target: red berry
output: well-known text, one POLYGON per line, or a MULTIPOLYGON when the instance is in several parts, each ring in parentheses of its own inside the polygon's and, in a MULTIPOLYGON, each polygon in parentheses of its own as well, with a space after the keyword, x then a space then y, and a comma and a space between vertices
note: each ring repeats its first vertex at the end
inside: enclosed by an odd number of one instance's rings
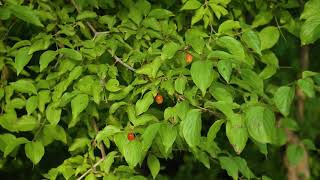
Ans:
POLYGON ((127 137, 129 141, 133 141, 135 138, 135 137, 134 133, 128 133, 127 137))
POLYGON ((157 94, 155 98, 156 103, 158 104, 162 104, 163 102, 163 96, 159 94, 157 94))
POLYGON ((187 64, 188 62, 188 64, 192 62, 193 57, 190 53, 186 53, 185 60, 187 64))

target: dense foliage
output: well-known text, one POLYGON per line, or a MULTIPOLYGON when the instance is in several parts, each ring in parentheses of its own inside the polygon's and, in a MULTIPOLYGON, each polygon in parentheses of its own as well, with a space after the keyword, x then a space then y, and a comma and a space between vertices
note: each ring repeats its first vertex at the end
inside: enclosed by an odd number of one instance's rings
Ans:
POLYGON ((285 179, 295 172, 305 178, 320 179, 319 138, 320 99, 319 94, 320 76, 317 72, 320 67, 318 59, 320 48, 320 0, 310 0, 306 2, 295 0, 148 0, 29 0, 0 0, 0 68, 1 72, 0 97, 1 108, 0 123, 0 178, 5 179, 97 179, 192 179, 285 179))

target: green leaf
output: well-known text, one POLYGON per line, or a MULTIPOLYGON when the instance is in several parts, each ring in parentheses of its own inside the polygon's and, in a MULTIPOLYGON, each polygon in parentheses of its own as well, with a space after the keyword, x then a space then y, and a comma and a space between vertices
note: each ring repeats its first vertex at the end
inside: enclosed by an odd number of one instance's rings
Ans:
POLYGON ((254 19, 252 23, 252 27, 254 28, 259 26, 268 24, 271 20, 272 20, 273 16, 271 11, 260 11, 255 17, 254 15, 254 19))
POLYGON ((0 88, 0 99, 1 101, 4 96, 4 88, 0 88))
POLYGON ((154 18, 148 18, 144 19, 142 23, 145 28, 150 28, 157 31, 161 28, 160 25, 160 23, 154 18))
POLYGON ((304 152, 303 148, 299 145, 294 144, 290 144, 287 148, 286 153, 287 159, 288 157, 288 162, 292 165, 294 166, 299 164, 299 163, 303 158, 304 156, 304 152))
POLYGON ((72 69, 73 70, 69 73, 68 80, 68 81, 72 82, 74 80, 78 79, 81 75, 83 71, 83 67, 81 66, 76 66, 76 67, 72 69))
POLYGON ((108 100, 113 101, 117 101, 125 98, 131 91, 134 87, 130 85, 126 87, 121 90, 120 92, 116 93, 110 93, 108 99, 108 100))
POLYGON ((225 80, 228 84, 229 83, 232 72, 232 64, 230 60, 220 60, 217 65, 218 70, 221 75, 225 80))
POLYGON ((303 139, 302 142, 303 143, 305 148, 308 150, 315 150, 316 152, 317 149, 315 145, 312 140, 308 139, 303 139))
POLYGON ((264 90, 264 84, 262 79, 253 71, 249 69, 242 69, 241 72, 241 76, 244 81, 250 86, 252 91, 255 91, 261 95, 263 94, 264 90))
POLYGON ((224 16, 228 14, 228 12, 224 7, 220 5, 216 2, 212 1, 209 1, 209 5, 214 13, 215 13, 216 17, 219 19, 222 17, 220 16, 224 16))
POLYGON ((188 145, 193 148, 199 145, 201 136, 201 129, 202 123, 201 118, 201 114, 200 110, 196 109, 191 109, 187 114, 185 119, 183 121, 183 130, 182 128, 183 135, 188 145))
POLYGON ((62 111, 61 108, 58 108, 56 103, 52 103, 48 105, 46 109, 46 117, 49 122, 53 125, 57 125, 58 124, 60 120, 61 112, 62 111))
POLYGON ((27 143, 29 141, 26 138, 22 137, 16 138, 14 135, 6 133, 7 134, 1 134, 0 137, 0 141, 4 142, 5 144, 5 146, 1 146, 1 150, 3 150, 3 156, 6 157, 13 151, 17 148, 19 147, 19 145, 27 143))
POLYGON ((114 159, 117 154, 117 152, 115 151, 111 151, 113 152, 109 152, 103 161, 100 165, 101 169, 106 173, 108 174, 113 163, 114 163, 114 159))
POLYGON ((48 49, 50 45, 50 42, 51 36, 47 35, 43 37, 40 38, 42 39, 39 39, 32 44, 28 53, 28 54, 32 54, 37 51, 44 50, 48 49))
POLYGON ((133 168, 134 167, 141 161, 142 154, 141 143, 138 141, 132 141, 127 143, 126 148, 124 148, 124 154, 125 159, 129 165, 129 166, 133 168))
POLYGON ((182 120, 186 118, 187 114, 189 111, 189 104, 187 100, 184 100, 184 101, 177 103, 175 107, 176 107, 176 111, 179 118, 182 120))
POLYGON ((220 129, 222 125, 225 121, 226 120, 218 120, 214 122, 209 129, 207 135, 207 140, 210 141, 214 141, 214 140, 216 136, 216 135, 220 129))
POLYGON ((49 90, 41 90, 40 92, 39 90, 38 97, 38 107, 39 111, 43 113, 45 109, 45 105, 50 102, 51 99, 50 92, 49 90))
POLYGON ((106 140, 106 139, 111 137, 113 135, 122 131, 117 127, 112 125, 109 125, 107 126, 103 129, 99 131, 96 137, 97 142, 101 142, 102 140, 106 140))
POLYGON ((281 123, 281 127, 287 129, 291 131, 298 131, 300 128, 298 124, 294 119, 288 118, 281 118, 280 123, 281 123))
POLYGON ((142 139, 142 148, 143 152, 149 151, 148 150, 150 147, 155 137, 158 133, 158 131, 160 127, 160 125, 163 125, 159 123, 155 123, 150 125, 144 130, 144 131, 141 137, 142 139))
POLYGON ((67 48, 62 48, 58 50, 59 53, 69 58, 77 61, 81 61, 82 60, 82 56, 81 53, 80 53, 77 51, 73 49, 67 48))
POLYGON ((185 33, 185 37, 186 43, 187 44, 191 45, 194 50, 199 54, 202 54, 203 49, 205 45, 205 40, 203 38, 207 36, 207 35, 200 31, 201 30, 195 29, 190 29, 185 33))
POLYGON ((141 11, 139 11, 136 7, 132 6, 134 7, 130 7, 129 13, 128 16, 135 24, 139 25, 142 19, 143 19, 141 11))
POLYGON ((221 24, 220 25, 218 29, 218 33, 229 34, 230 34, 234 31, 232 30, 239 29, 241 28, 239 21, 227 20, 225 21, 221 24))
POLYGON ((140 11, 141 11, 144 16, 147 16, 149 12, 151 9, 151 4, 146 0, 138 0, 135 5, 136 8, 140 11))
POLYGON ((3 7, 1 8, 0 9, 0 19, 2 20, 6 20, 10 18, 11 14, 10 9, 3 7))
POLYGON ((316 15, 315 15, 309 18, 302 24, 300 33, 300 37, 303 45, 305 44, 309 44, 313 43, 320 38, 320 19, 319 21, 320 14, 316 15))
POLYGON ((302 13, 301 14, 300 19, 307 19, 314 16, 314 15, 318 15, 319 14, 320 2, 317 0, 310 0, 304 4, 304 9, 302 13))
POLYGON ((169 151, 176 139, 177 135, 177 127, 171 124, 167 123, 162 123, 164 124, 161 124, 158 132, 162 142, 165 148, 166 154, 169 151))
POLYGON ((136 114, 137 116, 147 111, 152 103, 154 102, 154 100, 152 91, 151 91, 147 93, 143 96, 143 98, 137 101, 135 106, 136 114))
POLYGON ((210 165, 209 158, 206 152, 200 150, 194 149, 193 148, 193 153, 196 159, 198 159, 206 168, 210 169, 210 165))
POLYGON ((37 94, 37 90, 33 83, 32 82, 32 81, 21 79, 15 82, 12 82, 11 84, 13 87, 15 91, 23 93, 36 94, 37 94))
POLYGON ((114 25, 116 22, 116 18, 115 16, 105 15, 100 17, 99 16, 98 22, 101 24, 107 24, 109 29, 111 29, 114 25))
POLYGON ((77 95, 76 96, 76 97, 72 99, 71 104, 72 112, 72 116, 73 120, 77 118, 80 113, 84 110, 85 110, 89 103, 89 96, 86 94, 79 94, 77 95))
POLYGON ((24 100, 20 98, 15 98, 13 99, 9 102, 6 104, 6 109, 22 109, 25 105, 26 104, 24 100))
POLYGON ((95 12, 91 11, 85 11, 81 12, 77 17, 76 20, 81 20, 91 18, 96 18, 97 16, 97 14, 95 12))
POLYGON ((302 78, 305 78, 318 75, 320 73, 316 72, 308 71, 303 71, 302 74, 302 78))
POLYGON ((164 111, 164 120, 167 120, 171 118, 175 118, 176 116, 176 108, 174 107, 167 107, 164 111))
POLYGON ((35 10, 33 10, 26 6, 23 6, 11 4, 9 7, 9 8, 14 15, 18 18, 26 22, 33 24, 37 26, 44 27, 43 25, 34 11, 35 10))
POLYGON ((0 117, 0 124, 3 128, 8 130, 12 132, 13 132, 17 131, 15 125, 16 125, 15 123, 17 120, 17 115, 15 111, 10 111, 10 112, 2 114, 0 117))
POLYGON ((85 180, 97 180, 97 179, 94 173, 93 174, 92 172, 88 174, 85 178, 85 180))
POLYGON ((208 56, 208 60, 210 58, 220 59, 221 60, 225 60, 234 59, 234 56, 224 51, 216 50, 214 50, 210 52, 208 56))
POLYGON ((105 86, 106 89, 111 92, 116 92, 122 89, 120 86, 119 81, 116 79, 112 79, 108 80, 108 81, 105 86))
POLYGON ((49 64, 49 63, 53 61, 58 53, 56 51, 48 50, 41 54, 39 62, 40 66, 40 72, 42 72, 49 64))
POLYGON ((148 17, 153 17, 157 19, 164 19, 168 18, 172 16, 174 16, 174 15, 171 11, 164 9, 152 9, 149 14, 148 17))
POLYGON ((151 63, 144 65, 140 68, 136 70, 136 73, 140 74, 144 74, 150 77, 151 78, 155 78, 160 67, 162 63, 162 59, 159 57, 158 57, 154 59, 151 63))
POLYGON ((175 89, 179 94, 183 94, 187 83, 187 78, 184 76, 180 76, 182 77, 178 77, 175 81, 175 85, 174 83, 175 89))
POLYGON ((242 158, 237 156, 238 157, 233 157, 233 159, 236 163, 238 167, 238 168, 242 175, 243 175, 249 179, 255 178, 255 176, 252 172, 247 165, 247 164, 246 160, 242 158))
POLYGON ((276 67, 271 65, 267 65, 259 75, 259 77, 261 77, 263 79, 268 79, 274 75, 277 71, 277 68, 276 67))
POLYGON ((206 11, 202 5, 200 8, 196 10, 194 16, 192 16, 191 25, 193 25, 198 22, 202 19, 203 19, 203 15, 204 16, 206 11))
POLYGON ((26 65, 28 64, 32 57, 32 54, 29 55, 28 53, 30 49, 29 47, 22 47, 24 48, 20 48, 17 52, 16 56, 15 57, 15 67, 17 71, 17 75, 19 75, 26 65))
POLYGON ((67 136, 65 130, 61 126, 57 125, 52 125, 52 124, 50 125, 45 125, 43 129, 43 132, 45 136, 52 138, 56 140, 58 140, 66 144, 67 142, 67 136))
POLYGON ((135 167, 141 160, 142 156, 142 147, 140 142, 136 140, 132 141, 129 141, 127 138, 125 133, 119 133, 114 136, 114 141, 121 153, 124 157, 126 161, 130 167, 131 168, 135 167))
POLYGON ((248 134, 244 119, 243 119, 241 115, 237 114, 232 115, 234 116, 229 117, 229 118, 226 124, 226 134, 228 139, 230 143, 233 147, 236 153, 239 154, 241 153, 246 145, 247 140, 248 138, 248 134))
POLYGON ((217 109, 222 112, 228 117, 232 117, 234 114, 233 109, 235 109, 239 108, 239 105, 238 104, 225 101, 221 101, 213 102, 208 101, 204 104, 205 108, 217 109))
POLYGON ((242 39, 242 41, 244 41, 248 47, 255 51, 257 54, 261 55, 261 44, 259 36, 259 34, 254 31, 250 30, 244 30, 244 31, 241 37, 242 39))
POLYGON ((90 145, 90 141, 89 139, 85 137, 80 137, 82 138, 75 138, 72 143, 72 144, 69 145, 69 149, 67 149, 71 152, 78 150, 82 150, 86 147, 90 145))
POLYGON ((270 48, 274 46, 278 41, 280 34, 278 29, 277 28, 277 27, 272 26, 268 26, 266 27, 260 31, 259 35, 261 42, 261 50, 269 49, 270 48))
POLYGON ((110 106, 109 111, 110 114, 112 114, 116 112, 118 108, 124 105, 128 105, 127 104, 126 102, 118 102, 114 103, 110 106))
POLYGON ((199 1, 195 0, 188 0, 183 6, 181 9, 182 10, 192 10, 197 9, 202 5, 199 1))
POLYGON ((35 129, 38 125, 38 122, 36 118, 32 116, 25 115, 23 116, 16 122, 15 126, 16 130, 21 131, 31 131, 35 129))
POLYGON ((217 45, 221 46, 221 47, 225 48, 232 54, 233 54, 236 59, 241 60, 241 61, 245 59, 245 55, 243 47, 240 42, 232 37, 228 36, 225 36, 221 37, 216 41, 217 45))
POLYGON ((135 119, 132 120, 131 118, 131 120, 134 126, 146 125, 145 124, 151 121, 158 121, 158 120, 154 115, 148 114, 143 114, 141 115, 135 119))
POLYGON ((170 59, 174 56, 177 51, 179 50, 180 46, 179 44, 172 42, 171 42, 164 44, 164 45, 162 49, 162 52, 161 57, 163 60, 170 59))
POLYGON ((238 179, 238 168, 236 162, 232 159, 234 158, 227 157, 223 156, 225 157, 220 157, 218 158, 220 163, 221 168, 226 170, 229 176, 231 176, 234 180, 238 179))
POLYGON ((156 156, 155 156, 151 154, 150 154, 147 159, 147 163, 148 167, 149 168, 152 175, 153 179, 155 179, 160 170, 160 163, 156 156))
POLYGON ((38 164, 42 158, 45 152, 43 144, 39 141, 33 141, 31 142, 27 142, 29 143, 25 144, 25 151, 26 155, 33 163, 34 164, 38 164))
POLYGON ((261 106, 251 106, 246 112, 246 116, 245 114, 247 128, 248 128, 249 135, 255 140, 261 143, 275 143, 276 134, 275 117, 274 113, 269 109, 261 106))
POLYGON ((38 97, 36 96, 32 96, 27 100, 26 105, 27 114, 29 115, 33 113, 36 109, 38 105, 38 97))
POLYGON ((313 98, 315 95, 315 89, 313 80, 310 78, 303 78, 305 79, 300 79, 298 80, 298 84, 299 88, 301 88, 305 95, 306 94, 309 98, 313 98))
POLYGON ((192 79, 197 87, 201 90, 202 94, 203 98, 204 97, 206 93, 206 89, 210 87, 211 83, 217 78, 216 74, 214 72, 213 67, 213 63, 210 61, 197 61, 193 63, 192 63, 190 71, 191 71, 191 75, 192 79))
POLYGON ((213 85, 209 88, 209 93, 218 101, 224 101, 230 103, 234 102, 233 101, 233 95, 225 88, 221 87, 217 87, 213 85))
POLYGON ((283 86, 279 88, 278 88, 274 95, 274 100, 275 104, 278 109, 284 116, 288 116, 290 112, 291 105, 293 101, 295 94, 295 89, 287 86, 283 86))

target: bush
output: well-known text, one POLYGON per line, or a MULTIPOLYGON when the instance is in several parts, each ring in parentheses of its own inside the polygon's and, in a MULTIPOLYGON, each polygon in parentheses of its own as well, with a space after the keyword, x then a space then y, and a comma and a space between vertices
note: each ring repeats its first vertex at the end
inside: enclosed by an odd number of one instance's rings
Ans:
POLYGON ((319 142, 319 125, 316 121, 320 116, 318 92, 320 81, 318 56, 320 32, 319 0, 311 0, 305 3, 295 0, 268 1, 260 0, 184 0, 180 1, 128 0, 119 1, 111 0, 36 0, 30 1, 8 0, 0 2, 0 58, 1 80, 0 98, 1 102, 0 131, 0 172, 3 179, 97 179, 215 179, 283 179, 301 175, 315 179, 320 177, 319 149, 313 144, 319 142))

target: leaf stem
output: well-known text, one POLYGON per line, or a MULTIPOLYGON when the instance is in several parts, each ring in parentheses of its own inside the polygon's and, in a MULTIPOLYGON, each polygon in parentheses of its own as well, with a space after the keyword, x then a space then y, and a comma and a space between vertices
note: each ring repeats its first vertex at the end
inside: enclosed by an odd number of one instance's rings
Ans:
POLYGON ((81 180, 82 179, 88 174, 95 168, 100 164, 103 162, 104 158, 101 159, 92 166, 93 167, 89 169, 83 174, 78 178, 77 179, 77 180, 81 180))
MULTIPOLYGON (((102 143, 100 143, 99 147, 102 157, 102 159, 104 159, 106 155, 105 149, 102 143)), ((93 127, 96 133, 100 132, 99 131, 96 121, 93 119, 92 122, 93 127)))
MULTIPOLYGON (((114 58, 116 62, 118 62, 124 66, 128 69, 134 72, 136 69, 135 69, 127 64, 120 59, 122 58, 120 58, 115 55, 112 56, 114 58)), ((108 52, 112 55, 112 54, 111 50, 108 50, 108 52)))

